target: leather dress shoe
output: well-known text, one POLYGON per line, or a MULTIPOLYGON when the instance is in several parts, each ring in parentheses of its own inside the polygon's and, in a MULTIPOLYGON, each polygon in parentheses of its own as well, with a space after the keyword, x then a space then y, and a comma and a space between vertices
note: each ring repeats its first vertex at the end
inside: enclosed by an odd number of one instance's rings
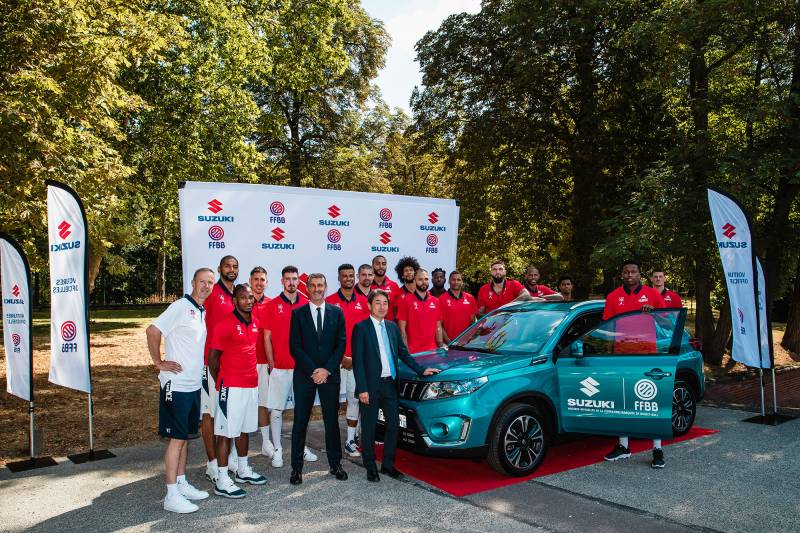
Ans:
POLYGON ((389 468, 382 466, 380 470, 380 474, 385 474, 394 479, 399 480, 403 479, 405 476, 399 471, 395 467, 389 468))
POLYGON ((347 480, 348 476, 346 472, 342 469, 341 463, 335 467, 331 468, 329 472, 330 474, 335 476, 337 480, 347 480))
POLYGON ((371 482, 379 482, 380 478, 376 467, 370 467, 372 468, 367 468, 367 480, 371 482))
POLYGON ((294 470, 292 470, 290 477, 290 483, 293 485, 297 485, 302 484, 302 473, 298 471, 294 470))

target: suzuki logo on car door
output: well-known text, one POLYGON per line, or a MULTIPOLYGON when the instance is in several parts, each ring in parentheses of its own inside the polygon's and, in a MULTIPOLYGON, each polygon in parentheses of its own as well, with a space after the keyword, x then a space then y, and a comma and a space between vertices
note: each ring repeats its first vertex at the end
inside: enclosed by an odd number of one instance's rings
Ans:
POLYGON ((591 377, 588 377, 579 383, 584 386, 579 390, 589 397, 591 397, 600 392, 599 388, 596 387, 600 384, 591 377))

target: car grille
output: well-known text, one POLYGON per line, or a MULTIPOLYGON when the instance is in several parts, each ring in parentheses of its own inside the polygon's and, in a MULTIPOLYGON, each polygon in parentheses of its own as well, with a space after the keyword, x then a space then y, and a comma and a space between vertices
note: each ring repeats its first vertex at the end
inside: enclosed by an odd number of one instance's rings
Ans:
POLYGON ((420 401, 428 383, 408 380, 400 380, 399 385, 400 397, 404 399, 415 401, 420 401))

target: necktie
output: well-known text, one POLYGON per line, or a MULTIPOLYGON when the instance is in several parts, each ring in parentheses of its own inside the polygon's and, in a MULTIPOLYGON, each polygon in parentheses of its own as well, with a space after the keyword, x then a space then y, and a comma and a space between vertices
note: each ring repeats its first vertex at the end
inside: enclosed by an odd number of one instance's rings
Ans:
POLYGON ((321 307, 317 307, 316 309, 317 313, 316 320, 316 331, 318 339, 318 341, 321 337, 322 333, 322 324, 321 307))
POLYGON ((383 340, 383 342, 388 362, 390 368, 391 376, 394 380, 396 377, 396 373, 393 354, 390 343, 387 330, 385 325, 385 321, 381 321, 381 329, 383 340))

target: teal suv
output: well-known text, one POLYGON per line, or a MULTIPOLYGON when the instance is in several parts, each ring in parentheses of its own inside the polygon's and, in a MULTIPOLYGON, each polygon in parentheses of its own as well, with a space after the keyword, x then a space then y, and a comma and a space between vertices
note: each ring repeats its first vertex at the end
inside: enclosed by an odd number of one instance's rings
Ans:
POLYGON ((702 357, 684 329, 686 309, 660 309, 650 313, 626 313, 603 322, 603 301, 577 302, 525 302, 509 304, 486 315, 457 338, 446 349, 414 355, 422 366, 442 369, 439 374, 421 379, 402 364, 399 375, 400 405, 400 446, 424 455, 485 458, 495 470, 515 477, 530 474, 540 465, 555 435, 568 432, 653 438, 667 438, 686 433, 695 422, 696 404, 705 391, 702 357))

